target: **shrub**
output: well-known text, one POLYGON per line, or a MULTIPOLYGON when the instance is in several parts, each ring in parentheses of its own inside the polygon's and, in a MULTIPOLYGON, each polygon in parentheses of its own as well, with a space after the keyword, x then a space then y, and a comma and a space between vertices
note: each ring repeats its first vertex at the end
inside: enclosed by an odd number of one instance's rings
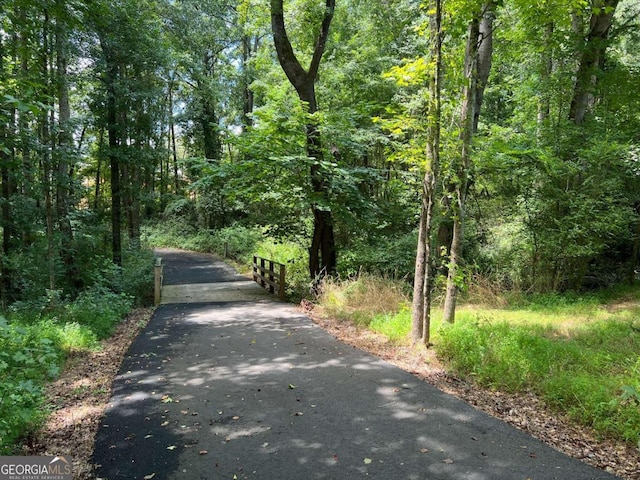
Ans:
POLYGON ((66 306, 65 318, 68 323, 73 323, 87 327, 100 339, 105 338, 111 334, 114 328, 124 316, 132 308, 132 298, 125 293, 118 294, 101 287, 95 287, 90 290, 81 293, 75 301, 66 306))
POLYGON ((27 430, 35 425, 42 416, 41 406, 43 399, 42 395, 43 383, 46 379, 52 378, 57 374, 60 356, 55 350, 52 341, 39 335, 38 328, 13 325, 8 324, 4 318, 0 317, 0 453, 8 453, 12 443, 27 430))
POLYGON ((348 277, 356 275, 363 271, 388 277, 397 278, 413 277, 417 242, 417 236, 414 232, 395 237, 379 237, 369 243, 363 242, 356 242, 351 246, 341 250, 339 258, 339 269, 342 274, 348 277))

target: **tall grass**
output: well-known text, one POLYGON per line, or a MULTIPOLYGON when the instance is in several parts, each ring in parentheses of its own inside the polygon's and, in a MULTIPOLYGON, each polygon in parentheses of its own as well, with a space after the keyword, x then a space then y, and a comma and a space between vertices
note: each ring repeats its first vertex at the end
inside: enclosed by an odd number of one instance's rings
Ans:
MULTIPOLYGON (((532 297, 518 296, 515 302, 491 296, 489 306, 477 302, 459 307, 455 324, 447 325, 441 324, 441 311, 435 309, 432 316, 432 338, 437 353, 449 369, 488 388, 514 392, 535 392, 552 408, 606 436, 610 436, 636 444, 640 440, 640 305, 635 304, 639 292, 626 290, 617 294, 612 292, 578 296, 549 295, 532 297)), ((402 284, 370 276, 362 276, 356 279, 342 282, 330 282, 323 288, 318 308, 324 314, 380 332, 396 343, 408 343, 411 324, 411 314, 402 284)))
POLYGON ((552 407, 567 414, 578 422, 593 427, 597 432, 637 443, 640 439, 640 324, 621 315, 600 313, 596 319, 582 323, 572 319, 565 323, 559 320, 551 321, 545 313, 535 315, 530 310, 528 319, 511 321, 500 319, 503 313, 496 315, 475 313, 475 317, 463 317, 453 325, 444 327, 439 332, 436 347, 438 353, 455 372, 471 377, 483 386, 508 391, 533 391, 542 397, 552 407))
POLYGON ((368 274, 362 274, 357 277, 346 280, 335 280, 327 279, 322 285, 318 302, 320 312, 325 315, 343 320, 348 320, 360 326, 369 327, 372 323, 381 324, 381 319, 386 316, 395 315, 408 301, 406 287, 400 282, 368 274))

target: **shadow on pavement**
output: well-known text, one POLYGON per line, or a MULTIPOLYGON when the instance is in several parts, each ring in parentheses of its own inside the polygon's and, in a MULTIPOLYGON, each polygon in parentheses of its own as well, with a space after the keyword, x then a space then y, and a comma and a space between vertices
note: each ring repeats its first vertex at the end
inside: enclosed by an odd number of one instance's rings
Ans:
POLYGON ((115 383, 112 401, 97 438, 94 461, 102 466, 97 471, 99 479, 130 479, 340 479, 364 477, 383 479, 467 479, 474 480, 616 478, 569 458, 526 435, 378 359, 337 341, 294 309, 283 304, 267 301, 257 304, 244 302, 160 306, 146 330, 135 341, 115 383))

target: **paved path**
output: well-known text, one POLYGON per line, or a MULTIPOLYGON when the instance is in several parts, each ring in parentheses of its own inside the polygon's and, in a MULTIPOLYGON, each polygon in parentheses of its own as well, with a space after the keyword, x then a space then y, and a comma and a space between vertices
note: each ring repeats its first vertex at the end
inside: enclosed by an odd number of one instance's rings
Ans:
MULTIPOLYGON (((240 479, 289 480, 373 478, 377 479, 562 480, 611 479, 616 478, 557 452, 521 432, 377 358, 340 343, 291 306, 268 299, 239 301, 160 305, 149 324, 132 345, 114 385, 113 396, 97 436, 94 460, 98 465, 97 477, 110 480, 177 479, 185 480, 240 479)), ((194 284, 215 279, 231 282, 239 281, 227 267, 205 256, 164 252, 166 283, 194 284)))

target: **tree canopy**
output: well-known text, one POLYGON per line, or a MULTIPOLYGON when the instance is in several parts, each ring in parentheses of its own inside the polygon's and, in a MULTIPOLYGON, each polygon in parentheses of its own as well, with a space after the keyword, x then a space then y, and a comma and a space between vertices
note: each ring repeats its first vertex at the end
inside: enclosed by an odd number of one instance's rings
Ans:
POLYGON ((258 226, 277 239, 292 239, 305 247, 309 276, 352 275, 365 269, 417 281, 417 292, 447 291, 452 321, 456 295, 473 279, 482 278, 503 289, 539 292, 594 288, 635 280, 640 242, 640 8, 634 0, 547 0, 535 3, 519 0, 381 0, 196 1, 190 0, 42 1, 2 0, 0 14, 0 218, 2 237, 0 268, 2 303, 6 305, 57 289, 73 296, 92 283, 91 266, 99 256, 121 265, 124 251, 140 246, 141 230, 148 221, 180 222, 209 233, 231 225, 258 226))

